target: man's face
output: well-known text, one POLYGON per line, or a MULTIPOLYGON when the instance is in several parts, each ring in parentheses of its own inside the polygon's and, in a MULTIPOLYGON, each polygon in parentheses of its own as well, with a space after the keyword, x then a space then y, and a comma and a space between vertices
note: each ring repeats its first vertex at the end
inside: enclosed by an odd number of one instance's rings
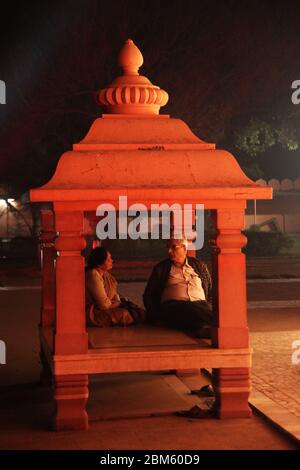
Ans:
POLYGON ((168 252, 170 259, 173 263, 183 264, 185 262, 187 250, 185 245, 175 240, 172 240, 168 246, 168 252))

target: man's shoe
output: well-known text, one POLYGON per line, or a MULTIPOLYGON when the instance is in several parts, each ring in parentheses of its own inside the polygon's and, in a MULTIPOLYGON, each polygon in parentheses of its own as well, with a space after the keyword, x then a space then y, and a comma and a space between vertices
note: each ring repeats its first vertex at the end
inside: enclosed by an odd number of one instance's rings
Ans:
POLYGON ((175 415, 180 416, 189 418, 198 419, 213 418, 214 416, 213 410, 209 409, 204 409, 197 405, 196 405, 191 408, 192 409, 177 411, 175 415))
POLYGON ((204 386, 199 389, 193 390, 191 390, 191 394, 193 395, 197 395, 199 397, 214 397, 215 395, 213 388, 210 384, 204 386))

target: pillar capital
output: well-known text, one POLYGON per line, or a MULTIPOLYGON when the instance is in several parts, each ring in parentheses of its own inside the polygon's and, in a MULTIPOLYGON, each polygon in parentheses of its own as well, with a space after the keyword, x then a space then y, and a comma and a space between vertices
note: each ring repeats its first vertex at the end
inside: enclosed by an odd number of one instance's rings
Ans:
POLYGON ((55 230, 58 232, 62 232, 79 233, 77 232, 83 233, 83 215, 82 211, 55 210, 55 230))
POLYGON ((218 209, 215 214, 216 224, 217 229, 239 230, 243 230, 245 225, 244 216, 244 210, 242 209, 232 208, 234 209, 218 209))
POLYGON ((85 248, 86 244, 85 240, 83 236, 83 213, 79 211, 55 211, 55 226, 57 233, 57 237, 55 241, 55 247, 58 252, 58 256, 71 256, 80 255, 82 250, 85 248))
POLYGON ((232 254, 237 253, 235 254, 241 253, 241 249, 247 244, 247 240, 246 236, 242 234, 239 230, 220 229, 218 234, 216 238, 216 243, 217 251, 223 254, 232 254))

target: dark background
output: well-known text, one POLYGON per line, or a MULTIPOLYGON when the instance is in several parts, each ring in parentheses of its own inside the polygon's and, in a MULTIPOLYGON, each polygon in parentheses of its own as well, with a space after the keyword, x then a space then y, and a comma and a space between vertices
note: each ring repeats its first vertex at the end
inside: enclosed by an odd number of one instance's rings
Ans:
POLYGON ((48 2, 11 2, 1 16, 0 77, 7 84, 7 105, 0 105, 0 186, 7 185, 20 192, 48 181, 52 175, 60 155, 84 137, 94 119, 104 111, 95 101, 97 91, 106 86, 118 75, 117 58, 120 49, 127 38, 133 39, 144 55, 144 64, 140 72, 169 93, 169 103, 160 111, 185 120, 199 137, 234 152, 245 172, 252 178, 300 178, 300 151, 297 145, 300 138, 300 105, 296 106, 291 103, 291 83, 300 78, 300 2, 290 0, 286 1, 226 0, 222 1, 192 0, 169 1, 99 0, 64 0, 48 2))

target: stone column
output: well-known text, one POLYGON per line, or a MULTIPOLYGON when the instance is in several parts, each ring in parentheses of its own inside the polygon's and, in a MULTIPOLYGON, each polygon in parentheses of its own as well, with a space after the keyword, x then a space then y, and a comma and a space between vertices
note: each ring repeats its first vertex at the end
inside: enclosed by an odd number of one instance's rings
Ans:
POLYGON ((41 262, 42 285, 42 289, 40 325, 42 327, 49 327, 54 326, 55 312, 55 259, 56 251, 54 245, 54 241, 56 234, 54 227, 54 216, 52 211, 42 210, 41 213, 41 227, 40 240, 41 262))
MULTIPOLYGON (((213 262, 214 307, 215 315, 215 323, 212 328, 212 336, 213 346, 221 349, 248 348, 249 342, 247 320, 246 285, 246 275, 245 256, 240 249, 246 245, 247 239, 241 232, 244 227, 244 211, 240 209, 219 209, 215 215, 217 232, 216 243, 216 252, 213 262)), ((248 403, 250 389, 249 368, 222 368, 213 370, 213 384, 216 395, 216 413, 221 418, 230 418, 249 417, 251 413, 248 403)))
MULTIPOLYGON (((56 234, 54 227, 54 215, 52 211, 48 210, 41 210, 41 231, 39 240, 40 242, 40 254, 42 282, 41 299, 40 328, 54 327, 55 315, 55 253, 54 241, 56 234)), ((40 376, 40 382, 43 384, 47 384, 51 383, 52 377, 52 371, 45 355, 43 346, 41 341, 40 348, 40 359, 42 368, 40 376)))
MULTIPOLYGON (((84 273, 84 260, 80 252, 85 246, 85 242, 82 236, 83 226, 83 212, 65 212, 55 211, 55 227, 58 234, 55 244, 57 250, 56 273, 56 327, 54 343, 54 355, 74 355, 88 353, 88 337, 85 325, 85 296, 84 273)), ((55 430, 88 429, 88 418, 85 408, 88 397, 88 376, 84 374, 77 374, 75 370, 73 375, 55 375, 55 398, 57 409, 55 420, 55 430)))

